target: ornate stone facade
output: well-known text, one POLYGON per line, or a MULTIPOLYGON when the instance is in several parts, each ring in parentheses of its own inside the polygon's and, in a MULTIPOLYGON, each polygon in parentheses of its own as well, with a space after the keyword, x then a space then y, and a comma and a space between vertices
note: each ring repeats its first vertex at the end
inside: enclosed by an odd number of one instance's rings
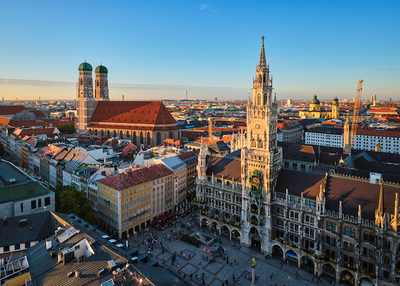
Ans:
MULTIPOLYGON (((195 201, 200 209, 199 220, 202 227, 207 227, 221 235, 225 235, 245 246, 258 248, 262 252, 295 262, 297 266, 313 273, 318 277, 325 275, 338 282, 346 282, 352 285, 400 285, 400 242, 397 231, 400 220, 398 194, 400 186, 380 180, 369 180, 336 174, 334 168, 327 173, 317 172, 319 161, 311 162, 313 167, 298 171, 282 169, 282 150, 276 144, 277 109, 276 100, 271 100, 272 88, 272 80, 266 63, 263 43, 259 63, 253 83, 253 100, 248 99, 247 114, 247 134, 242 133, 232 140, 232 156, 218 157, 207 155, 206 146, 202 143, 199 156, 196 197, 195 201)), ((295 157, 299 164, 307 166, 307 158, 295 157)))

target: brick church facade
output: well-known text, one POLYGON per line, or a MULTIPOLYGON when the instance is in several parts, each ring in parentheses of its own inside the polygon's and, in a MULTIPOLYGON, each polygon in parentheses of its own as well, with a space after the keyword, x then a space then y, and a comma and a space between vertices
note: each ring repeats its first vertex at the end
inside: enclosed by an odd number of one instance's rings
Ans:
POLYGON ((95 80, 93 86, 92 71, 92 66, 88 63, 84 62, 79 67, 79 75, 77 87, 77 119, 76 124, 78 132, 94 135, 103 136, 110 138, 117 137, 121 139, 128 139, 137 145, 142 144, 152 146, 156 146, 162 143, 165 139, 170 138, 176 140, 181 138, 180 129, 176 121, 161 101, 110 101, 107 76, 108 72, 107 68, 101 65, 95 69, 95 80))

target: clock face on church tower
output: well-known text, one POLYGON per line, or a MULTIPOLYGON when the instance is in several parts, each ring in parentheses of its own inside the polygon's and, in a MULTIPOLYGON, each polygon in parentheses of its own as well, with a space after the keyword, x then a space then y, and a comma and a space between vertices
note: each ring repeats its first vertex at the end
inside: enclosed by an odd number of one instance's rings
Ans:
POLYGON ((262 124, 259 122, 257 122, 253 124, 253 129, 256 131, 261 131, 262 127, 262 124))

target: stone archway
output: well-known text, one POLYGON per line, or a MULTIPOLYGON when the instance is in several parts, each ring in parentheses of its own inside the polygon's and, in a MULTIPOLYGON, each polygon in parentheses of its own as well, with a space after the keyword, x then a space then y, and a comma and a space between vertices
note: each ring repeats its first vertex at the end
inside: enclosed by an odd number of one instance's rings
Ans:
POLYGON ((211 224, 211 231, 219 231, 219 226, 214 220, 211 224))
POLYGON ((290 250, 287 250, 285 254, 286 260, 290 262, 295 262, 297 266, 298 265, 298 261, 299 257, 298 257, 297 253, 292 250, 288 249, 290 250))
POLYGON ((209 222, 207 218, 202 218, 201 221, 201 227, 208 227, 209 226, 209 222))
POLYGON ((250 244, 251 242, 250 248, 260 251, 261 249, 261 240, 258 231, 256 227, 252 227, 250 230, 249 235, 250 244))
POLYGON ((237 229, 233 229, 231 233, 231 236, 232 240, 239 240, 240 242, 240 233, 237 229))
POLYGON ((355 281, 354 276, 349 270, 343 270, 340 274, 340 282, 344 285, 355 285, 355 281))
POLYGON ((221 228, 220 234, 223 235, 230 237, 228 236, 230 236, 230 232, 228 227, 226 225, 222 225, 221 228))
POLYGON ((281 260, 283 256, 283 248, 282 250, 281 246, 275 244, 275 245, 272 246, 272 256, 275 258, 277 258, 281 260))
POLYGON ((332 264, 328 263, 326 264, 324 264, 322 268, 322 274, 325 275, 329 276, 335 279, 336 279, 336 270, 334 266, 332 264))
POLYGON ((300 264, 300 268, 310 273, 314 273, 314 270, 315 266, 314 262, 311 257, 306 256, 302 256, 301 259, 300 264))
POLYGON ((372 286, 375 284, 367 277, 363 277, 359 280, 359 284, 363 286, 372 286))

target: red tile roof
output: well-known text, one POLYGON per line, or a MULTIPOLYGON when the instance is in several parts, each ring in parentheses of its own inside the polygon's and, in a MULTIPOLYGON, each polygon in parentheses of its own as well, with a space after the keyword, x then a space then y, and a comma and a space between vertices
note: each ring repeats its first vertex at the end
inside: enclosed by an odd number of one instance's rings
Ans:
POLYGON ((31 110, 32 114, 33 112, 35 116, 38 117, 46 117, 46 113, 45 115, 41 110, 31 110))
POLYGON ((193 165, 197 164, 198 160, 198 154, 194 152, 191 151, 183 153, 179 154, 178 153, 178 157, 188 165, 193 165))
POLYGON ((54 127, 49 127, 47 128, 28 129, 16 129, 11 135, 15 137, 16 138, 23 138, 23 137, 28 135, 29 136, 35 135, 46 134, 48 137, 57 136, 61 133, 54 133, 55 129, 54 127))
POLYGON ((155 179, 173 174, 172 170, 161 164, 156 165, 151 165, 150 167, 142 168, 127 172, 116 174, 116 175, 98 180, 97 182, 119 191, 141 184, 155 180, 155 179))
POLYGON ((25 106, 19 105, 21 106, 0 106, 0 115, 11 115, 19 113, 24 110, 28 110, 27 109, 25 106))
POLYGON ((10 124, 11 121, 12 123, 12 120, 10 118, 2 116, 0 116, 0 125, 2 126, 6 126, 10 124))
POLYGON ((371 129, 357 129, 357 130, 356 134, 359 135, 376 136, 389 137, 400 137, 400 130, 384 130, 386 131, 371 129))
POLYGON ((215 143, 223 140, 220 139, 216 139, 204 138, 198 138, 194 141, 196 142, 211 143, 215 143))
POLYGON ((111 123, 150 124, 177 124, 176 120, 173 117, 161 101, 100 101, 97 106, 95 111, 91 118, 91 122, 111 123))

